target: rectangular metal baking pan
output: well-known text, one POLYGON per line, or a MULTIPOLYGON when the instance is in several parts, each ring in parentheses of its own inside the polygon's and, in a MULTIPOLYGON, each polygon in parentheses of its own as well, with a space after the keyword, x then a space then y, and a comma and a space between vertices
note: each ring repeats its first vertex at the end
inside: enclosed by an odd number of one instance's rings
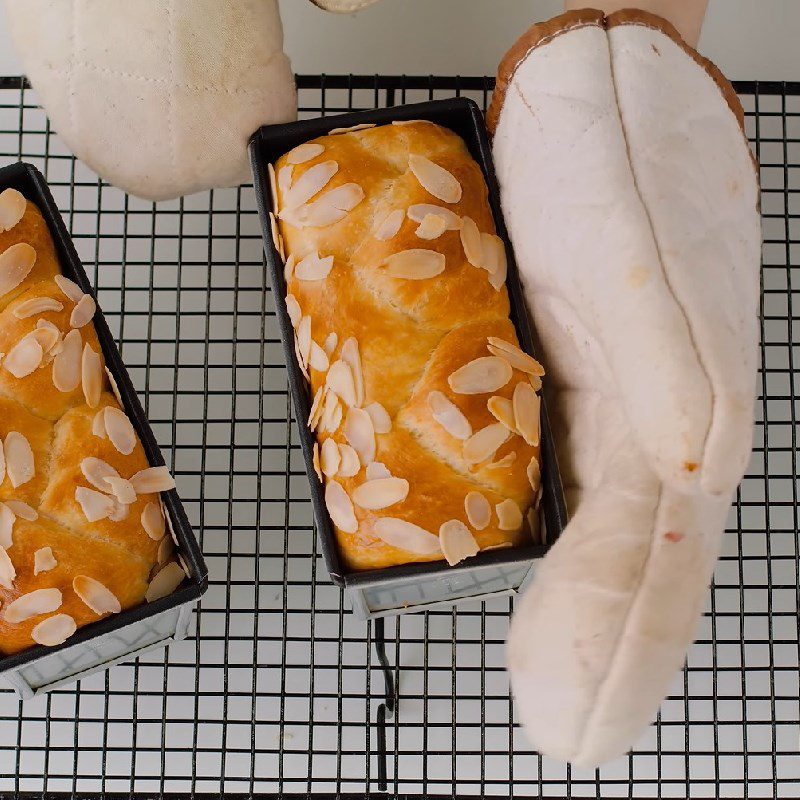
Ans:
POLYGON ((364 123, 387 124, 394 120, 425 119, 448 128, 462 137, 475 161, 481 166, 489 191, 489 200, 498 233, 505 243, 508 259, 507 287, 512 316, 523 350, 535 354, 534 340, 509 239, 503 221, 498 188, 483 117, 477 105, 466 97, 442 100, 331 116, 260 128, 251 138, 249 148, 266 258, 287 367, 290 389, 295 409, 322 554, 333 582, 345 588, 356 616, 365 619, 415 612, 468 599, 484 598, 517 592, 529 578, 536 560, 544 555, 566 525, 567 517, 562 486, 546 408, 543 401, 541 458, 542 476, 541 526, 546 543, 484 552, 451 568, 445 561, 406 565, 362 572, 346 571, 339 555, 335 534, 324 503, 322 487, 314 471, 312 462, 314 437, 304 423, 310 411, 310 396, 294 353, 293 330, 283 299, 287 292, 281 259, 272 241, 269 212, 273 211, 267 165, 299 144, 328 133, 331 129, 364 123))
MULTIPOLYGON (((161 494, 177 540, 177 548, 191 574, 178 590, 169 596, 108 617, 80 629, 62 646, 51 648, 35 646, 20 653, 0 658, 0 676, 24 698, 43 693, 89 674, 186 636, 194 603, 208 588, 208 572, 198 544, 176 490, 161 494)), ((36 168, 22 161, 0 169, 0 191, 9 188, 17 189, 30 201, 36 204, 46 221, 56 249, 63 274, 77 283, 84 292, 92 293, 91 285, 44 178, 36 168)), ((106 363, 116 382, 124 408, 140 439, 150 464, 157 467, 165 462, 99 305, 93 322, 106 363)))

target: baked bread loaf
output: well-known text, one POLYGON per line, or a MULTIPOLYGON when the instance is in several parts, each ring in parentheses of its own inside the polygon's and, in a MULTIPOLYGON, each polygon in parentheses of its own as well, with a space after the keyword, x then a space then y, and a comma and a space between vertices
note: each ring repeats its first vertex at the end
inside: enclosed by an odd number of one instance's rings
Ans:
POLYGON ((287 307, 295 329, 297 355, 314 399, 309 424, 317 436, 318 472, 346 566, 359 570, 444 558, 452 565, 482 550, 531 540, 531 511, 539 485, 539 389, 543 372, 537 361, 519 349, 505 286, 506 258, 502 241, 496 235, 482 172, 457 134, 424 120, 338 131, 296 147, 270 168, 279 224, 272 229, 279 251, 286 255, 287 307))
POLYGON ((0 193, 0 654, 14 653, 36 644, 54 646, 65 642, 79 627, 142 602, 170 593, 185 576, 180 566, 169 558, 173 548, 158 494, 175 486, 165 467, 150 467, 140 442, 113 391, 92 321, 95 311, 95 300, 62 274, 46 222, 35 205, 11 188, 0 193))

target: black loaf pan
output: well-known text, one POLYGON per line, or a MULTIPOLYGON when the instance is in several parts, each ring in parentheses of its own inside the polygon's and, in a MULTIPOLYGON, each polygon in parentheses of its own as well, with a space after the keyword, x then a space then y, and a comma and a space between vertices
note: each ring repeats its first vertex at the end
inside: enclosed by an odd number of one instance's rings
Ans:
MULTIPOLYGON (((23 696, 31 696, 115 663, 137 653, 185 636, 192 605, 208 588, 208 570, 177 492, 173 490, 160 494, 177 540, 176 551, 181 555, 191 574, 174 593, 151 603, 145 603, 81 628, 61 646, 48 648, 37 645, 17 654, 0 658, 0 675, 23 696)), ((43 175, 32 165, 19 162, 0 169, 0 191, 10 187, 18 190, 41 211, 53 240, 62 273, 79 285, 84 292, 93 294, 91 285, 43 175)), ((164 460, 99 304, 93 321, 106 364, 118 387, 124 409, 139 437, 150 466, 164 465, 164 460)))
POLYGON ((287 292, 282 261, 272 239, 269 214, 273 209, 267 166, 298 145, 337 129, 365 123, 381 125, 397 120, 426 119, 456 132, 465 142, 470 153, 482 169, 489 193, 489 200, 498 235, 504 240, 508 263, 507 287, 513 320, 522 349, 534 356, 534 339, 500 205, 499 191, 483 117, 476 103, 463 97, 297 121, 289 124, 263 126, 250 139, 249 150, 266 257, 288 373, 289 384, 295 408, 322 553, 333 583, 347 588, 356 615, 369 618, 416 611, 464 599, 513 593, 526 581, 534 561, 544 555, 566 525, 567 517, 562 485, 544 400, 542 406, 541 467, 543 491, 540 510, 547 543, 482 552, 452 568, 445 561, 411 564, 361 572, 347 571, 341 561, 334 530, 324 502, 323 488, 312 466, 314 436, 306 426, 311 402, 308 385, 296 361, 293 342, 294 334, 284 301, 287 292))

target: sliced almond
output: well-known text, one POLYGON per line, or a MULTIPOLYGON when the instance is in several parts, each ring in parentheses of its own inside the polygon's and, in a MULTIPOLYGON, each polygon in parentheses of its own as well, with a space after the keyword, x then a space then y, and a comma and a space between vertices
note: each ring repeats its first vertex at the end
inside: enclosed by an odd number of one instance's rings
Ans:
POLYGON ((307 368, 310 351, 311 341, 311 317, 306 314, 301 320, 297 328, 297 340, 300 362, 304 368, 307 368))
POLYGON ((25 197, 18 191, 12 188, 8 188, 0 192, 0 232, 8 231, 17 225, 24 215, 27 203, 25 197))
POLYGON ((113 496, 111 497, 112 503, 112 509, 108 517, 109 520, 113 522, 120 522, 127 518, 130 510, 130 504, 120 502, 113 496))
POLYGON ((12 512, 17 517, 32 522, 38 520, 38 512, 25 502, 14 500, 6 500, 5 504, 12 512))
POLYGON ((540 399, 530 384, 526 382, 520 382, 515 387, 513 397, 513 405, 515 425, 520 434, 529 445, 538 446, 540 437, 540 399))
POLYGON ((488 526, 491 520, 491 507, 489 502, 483 494, 477 491, 470 491, 465 498, 465 511, 469 522, 472 527, 477 530, 483 530, 488 526))
POLYGON ((120 477, 116 469, 104 461, 95 457, 85 457, 80 463, 80 468, 82 473, 88 482, 94 487, 104 493, 108 493, 110 487, 106 482, 106 478, 118 478, 120 477))
POLYGON ((441 201, 452 204, 460 201, 462 194, 462 187, 454 175, 444 168, 436 164, 424 156, 416 154, 409 154, 409 168, 425 190, 441 201))
POLYGON ((489 336, 487 347, 492 354, 503 358, 509 362, 513 368, 535 376, 543 376, 545 372, 541 364, 528 354, 523 351, 516 345, 503 339, 497 337, 489 336))
POLYGON ((157 555, 157 565, 160 567, 164 565, 170 558, 173 554, 175 545, 171 536, 164 536, 160 542, 157 555))
POLYGON ((13 312, 14 316, 18 319, 23 319, 40 314, 48 312, 58 312, 63 310, 63 304, 57 300, 46 296, 42 296, 25 301, 14 307, 13 312))
POLYGON ((296 328, 302 318, 302 311, 295 297, 291 294, 287 294, 286 299, 286 308, 292 324, 293 328, 296 328))
POLYGON ((542 389, 542 381, 540 376, 534 375, 528 375, 529 381, 534 390, 538 392, 542 389))
POLYGON ((323 347, 326 354, 330 358, 336 347, 338 343, 338 335, 335 331, 330 333, 329 333, 324 342, 323 347))
POLYGON ((368 480, 360 485, 353 491, 352 499, 355 504, 365 509, 376 510, 388 507, 406 499, 409 491, 409 483, 406 479, 392 477, 368 480))
POLYGON ((131 477, 130 481, 134 489, 138 495, 154 493, 158 493, 171 490, 175 488, 175 481, 166 466, 156 466, 147 468, 136 473, 131 477))
MULTIPOLYGON (((298 178, 294 182, 291 188, 283 195, 283 209, 294 209, 304 204, 321 191, 330 181, 338 170, 338 163, 333 160, 317 164, 309 168, 298 178)), ((283 217, 283 210, 279 216, 283 217)))
POLYGON ((11 560, 6 551, 5 547, 0 546, 0 586, 10 591, 13 589, 13 582, 16 577, 16 570, 11 560))
POLYGON ((115 502, 113 498, 105 494, 82 486, 78 486, 75 491, 75 499, 80 506, 88 522, 92 523, 100 520, 109 518, 115 510, 115 502))
POLYGON ((433 214, 428 214, 423 220, 417 228, 415 232, 417 237, 426 240, 432 240, 436 239, 444 233, 447 227, 446 221, 441 216, 433 214))
POLYGON ((94 415, 92 423, 92 434, 97 437, 103 439, 107 439, 107 434, 105 422, 105 414, 106 408, 103 407, 94 415))
POLYGON ((516 531, 522 527, 523 519, 522 513, 516 502, 509 498, 496 505, 495 508, 499 523, 498 525, 501 530, 516 531))
POLYGON ((13 487, 17 488, 29 482, 35 475, 34 453, 26 437, 17 431, 12 431, 7 434, 4 443, 4 451, 6 466, 6 472, 13 487))
POLYGON ((3 442, 1 437, 0 439, 0 485, 4 482, 6 474, 6 467, 4 447, 3 442))
POLYGON ((374 238, 380 241, 387 241, 392 239, 399 232, 406 213, 401 209, 394 209, 386 215, 376 227, 374 233, 374 238))
POLYGON ((59 329, 51 323, 44 320, 38 320, 36 329, 28 335, 36 339, 45 355, 51 352, 59 343, 61 339, 61 333, 59 329))
POLYGON ((337 472, 341 463, 341 457, 337 443, 331 438, 327 438, 322 445, 320 455, 320 467, 325 476, 329 477, 333 477, 337 472))
POLYGON ((442 392, 435 390, 428 393, 427 402, 433 417, 451 436, 462 441, 468 439, 472 434, 472 427, 469 421, 455 404, 450 401, 442 392))
POLYGON ((107 436, 117 451, 124 455, 130 455, 133 451, 136 445, 136 435, 133 426, 125 413, 119 409, 112 406, 107 406, 105 412, 105 425, 107 436))
MULTIPOLYGON (((284 270, 284 278, 287 284, 291 281, 294 275, 294 269, 296 262, 296 258, 293 252, 285 259, 284 270)), ((297 325, 293 320, 293 326, 297 325)), ((299 321, 299 315, 298 318, 299 321)))
POLYGON ((469 263, 478 268, 482 267, 484 262, 481 234, 474 220, 467 216, 463 216, 460 232, 461 240, 465 255, 469 263))
POLYGON ((512 376, 512 369, 510 365, 505 359, 494 356, 480 357, 469 362, 451 374, 448 378, 448 382, 452 390, 459 394, 477 394, 494 392, 506 385, 512 376))
POLYGON ((342 477, 352 477, 358 474, 361 468, 361 464, 357 453, 350 445, 343 443, 339 443, 339 452, 341 460, 337 474, 342 477))
POLYGON ((487 407, 489 411, 497 420, 508 428, 512 433, 516 433, 512 400, 497 395, 493 395, 487 402, 487 407))
POLYGON ((26 621, 31 618, 56 611, 62 604, 62 592, 56 588, 44 588, 35 590, 21 596, 7 606, 4 613, 4 620, 10 624, 18 624, 26 621))
POLYGON ((359 527, 355 516, 351 500, 342 486, 335 480, 329 480, 326 486, 325 497, 326 507, 335 526, 347 533, 355 533, 359 527))
POLYGON ((432 533, 412 523, 397 518, 383 517, 376 520, 374 526, 374 532, 376 536, 391 546, 403 550, 420 555, 432 555, 440 552, 440 545, 438 537, 432 533))
POLYGON ((313 398, 307 422, 307 427, 313 431, 315 430, 322 414, 323 408, 324 387, 320 386, 317 390, 313 398))
POLYGON ((516 460, 517 456, 517 452, 513 451, 508 453, 503 457, 497 461, 493 461, 486 465, 486 469, 506 469, 511 467, 516 460))
POLYGON ((33 641, 42 646, 49 647, 54 647, 62 644, 75 633, 77 629, 77 624, 72 616, 65 614, 57 614, 46 619, 37 624, 31 631, 31 637, 33 641))
POLYGON ((375 123, 362 123, 347 127, 335 128, 328 132, 330 136, 346 133, 369 129, 375 127, 375 123))
POLYGON ((312 465, 315 473, 319 481, 323 482, 323 473, 321 472, 320 457, 320 450, 318 442, 314 441, 312 449, 312 465))
POLYGON ((165 521, 163 512, 160 503, 154 502, 149 502, 142 512, 140 520, 143 528, 148 537, 155 541, 159 541, 165 536, 165 521))
POLYGON ((335 433, 338 429, 341 423, 343 415, 343 409, 338 397, 334 392, 327 390, 325 393, 325 400, 324 407, 319 422, 319 430, 322 432, 335 433))
POLYGON ((349 406, 353 406, 357 405, 357 397, 355 383, 351 365, 340 359, 332 363, 326 377, 326 387, 340 397, 345 404, 349 406))
POLYGON ((34 576, 37 576, 38 574, 50 571, 57 566, 57 562, 55 558, 51 547, 47 546, 36 550, 34 554, 34 576))
POLYGON ((276 177, 274 167, 271 163, 267 163, 267 170, 273 209, 278 207, 278 197, 276 177))
POLYGON ((82 341, 80 332, 74 328, 63 338, 62 348, 53 361, 52 377, 55 388, 59 391, 65 393, 75 391, 81 382, 82 352, 82 341))
POLYGON ((317 251, 312 251, 297 264, 294 270, 295 277, 300 280, 305 281, 315 281, 324 280, 328 275, 333 267, 334 259, 332 255, 322 258, 317 251))
POLYGON ((453 519, 441 524, 439 531, 439 539, 441 550, 448 564, 454 566, 464 560, 477 554, 480 549, 473 535, 461 521, 453 519))
POLYGON ((444 207, 432 204, 423 203, 411 205, 407 210, 407 215, 413 222, 422 223, 428 215, 439 216, 444 220, 445 226, 445 230, 460 230, 462 223, 461 218, 451 210, 444 207))
POLYGON ((280 251, 279 243, 279 239, 280 235, 278 229, 277 221, 274 213, 270 211, 269 214, 269 218, 271 233, 273 244, 276 250, 280 251))
POLYGON ((309 366, 313 369, 322 372, 328 371, 329 366, 329 358, 323 349, 316 343, 312 339, 309 356, 309 366))
POLYGON ((136 502, 137 496, 133 486, 130 481, 124 478, 115 476, 110 476, 105 478, 105 483, 108 485, 106 490, 110 492, 119 503, 125 505, 130 505, 136 502))
POLYGON ((101 360, 99 356, 88 343, 84 345, 81 370, 83 392, 87 405, 91 408, 96 408, 99 404, 102 392, 103 384, 103 373, 101 360))
POLYGON ((302 219, 305 227, 325 227, 339 222, 354 208, 362 201, 365 196, 363 189, 356 183, 347 183, 330 190, 313 202, 305 206, 302 213, 302 219))
POLYGON ((356 451, 362 464, 367 464, 374 460, 375 454, 375 438, 374 429, 371 417, 365 410, 352 406, 347 413, 343 430, 344 435, 348 442, 356 451))
POLYGON ((70 318, 70 326, 73 328, 82 328, 92 320, 96 311, 96 303, 90 294, 84 294, 80 300, 73 308, 70 318))
POLYGON ((20 242, 10 246, 0 254, 0 297, 16 289, 29 275, 36 261, 36 251, 28 243, 20 242))
POLYGON ((90 609, 100 616, 111 613, 121 613, 121 604, 117 598, 105 585, 93 578, 83 575, 78 575, 73 579, 72 586, 75 593, 90 609))
POLYGON ((288 164, 282 167, 281 167, 277 174, 277 185, 280 189, 281 193, 285 195, 290 190, 292 182, 294 166, 293 164, 288 164))
POLYGON ((408 249, 388 256, 382 263, 389 275, 398 279, 415 280, 422 280, 431 278, 440 274, 445 270, 446 258, 444 254, 432 250, 422 249, 408 249))
POLYGON ((356 399, 355 404, 359 406, 363 405, 365 393, 362 363, 357 340, 353 337, 349 337, 342 345, 340 356, 341 360, 349 365, 352 373, 356 399))
POLYGON ((504 247, 501 239, 495 235, 487 232, 482 232, 481 235, 482 268, 486 270, 491 277, 501 269, 501 260, 504 256, 504 247))
POLYGON ((526 469, 527 476, 532 489, 535 491, 541 486, 541 475, 539 463, 535 456, 531 458, 531 459, 526 469))
POLYGON ((10 507, 5 503, 0 502, 0 546, 7 549, 13 546, 13 528, 16 518, 16 516, 10 507))
POLYGON ((499 291, 505 283, 507 275, 507 257, 504 244, 500 238, 493 235, 490 241, 491 247, 487 246, 484 248, 491 253, 491 270, 489 276, 489 282, 496 291, 499 291))
POLYGON ((476 432, 464 443, 463 452, 464 460, 473 465, 492 458, 497 450, 510 438, 510 431, 501 423, 493 423, 476 432))
POLYGON ((308 372, 301 353, 297 336, 295 336, 294 343, 294 350, 298 365, 301 372, 307 381, 310 381, 310 376, 308 372))
POLYGON ((381 462, 374 461, 367 464, 365 471, 367 481, 370 481, 393 477, 387 467, 381 462))
POLYGON ((44 352, 37 338, 31 333, 20 339, 3 360, 3 367, 17 379, 22 379, 36 371, 42 363, 44 352))
POLYGON ((83 290, 75 282, 63 275, 58 274, 53 277, 55 282, 64 295, 74 303, 78 303, 84 295, 83 290))
POLYGON ((297 146, 286 155, 286 162, 289 164, 302 164, 319 156, 325 149, 323 145, 318 143, 310 142, 297 146))
POLYGON ((125 405, 122 398, 116 379, 107 365, 105 368, 106 375, 109 381, 113 394, 120 406, 124 406, 125 405))
POLYGON ((381 434, 390 433, 392 426, 392 420, 385 408, 380 403, 375 402, 368 404, 364 410, 368 413, 372 420, 375 433, 381 434))
POLYGON ((145 594, 145 600, 148 602, 153 602, 171 594, 179 587, 186 577, 185 573, 179 564, 175 561, 170 561, 163 566, 151 581, 145 594))

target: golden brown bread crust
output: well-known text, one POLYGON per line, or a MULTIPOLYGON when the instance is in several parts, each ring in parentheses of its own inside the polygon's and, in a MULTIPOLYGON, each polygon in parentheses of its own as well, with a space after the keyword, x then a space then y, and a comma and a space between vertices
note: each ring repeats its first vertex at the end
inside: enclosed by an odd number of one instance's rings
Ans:
MULTIPOLYGON (((288 290, 311 321, 311 338, 321 347, 330 333, 337 334, 336 346, 329 354, 330 365, 341 357, 343 344, 352 336, 358 343, 365 387, 362 408, 379 402, 391 417, 391 430, 376 434, 376 459, 393 477, 408 480, 408 497, 378 510, 353 506, 358 526, 354 533, 335 527, 343 558, 349 569, 372 569, 418 561, 442 560, 442 552, 415 552, 387 543, 375 530, 375 522, 383 518, 400 519, 438 536, 440 525, 454 519, 467 525, 480 548, 511 545, 531 536, 526 522, 512 530, 501 530, 495 506, 511 499, 524 517, 536 497, 526 471, 532 458, 538 458, 538 449, 514 434, 488 458, 473 466, 463 458, 463 443, 433 418, 428 398, 431 392, 441 392, 463 412, 475 432, 497 421, 486 408, 492 394, 510 399, 518 382, 530 385, 527 373, 517 369, 498 391, 459 395, 449 387, 448 376, 474 359, 493 355, 487 349, 487 336, 496 336, 517 346, 505 285, 492 286, 488 270, 474 266, 467 259, 459 229, 448 229, 432 240, 417 236, 419 222, 408 217, 408 207, 426 203, 473 220, 481 233, 496 235, 482 172, 457 134, 434 124, 421 121, 329 135, 313 141, 325 148, 309 160, 292 166, 291 183, 277 189, 283 217, 287 202, 287 189, 318 164, 335 161, 339 169, 310 203, 349 183, 362 187, 365 196, 340 221, 321 227, 298 226, 290 214, 278 223, 286 254, 297 262, 316 250, 321 257, 333 256, 333 267, 323 280, 301 280, 295 270, 288 278, 288 290), (442 273, 418 280, 393 277, 383 265, 386 259, 405 250, 431 250, 444 256, 442 273), (463 194, 453 203, 429 193, 408 164, 411 154, 423 156, 455 177, 463 194), (491 521, 483 529, 472 528, 465 512, 465 496, 472 491, 482 493, 492 508, 491 521), (403 218, 396 233, 385 240, 374 235, 384 218, 399 208, 403 218), (510 463, 489 466, 508 455, 510 463)), ((350 496, 367 480, 363 462, 356 476, 331 475, 350 496)), ((344 420, 335 431, 316 431, 319 446, 331 437, 339 446, 347 443, 344 420)), ((312 395, 326 385, 327 369, 309 368, 312 395)), ((279 177, 293 154, 286 154, 274 165, 279 177)))
POLYGON ((60 271, 48 226, 37 208, 28 201, 21 221, 0 235, 0 254, 11 246, 23 242, 35 247, 36 262, 26 278, 0 298, 0 375, 0 438, 5 464, 0 466, 0 550, 0 637, 0 653, 11 654, 36 644, 31 635, 36 625, 54 614, 70 616, 78 627, 96 621, 106 614, 94 612, 73 588, 73 579, 82 575, 100 582, 116 599, 123 610, 143 602, 152 571, 159 559, 159 542, 149 536, 142 525, 142 512, 149 503, 159 504, 159 494, 141 492, 127 507, 127 513, 119 522, 105 518, 90 523, 76 497, 77 487, 94 488, 81 470, 83 460, 90 457, 102 460, 126 480, 149 465, 137 436, 131 453, 120 452, 110 438, 93 434, 94 418, 108 407, 122 414, 102 367, 102 353, 92 321, 79 328, 82 349, 87 342, 100 358, 102 391, 95 407, 88 406, 81 381, 73 391, 59 391, 53 383, 53 361, 20 378, 8 370, 5 359, 17 343, 43 323, 57 328, 61 337, 71 331, 71 314, 76 305, 53 279, 60 271), (38 589, 59 589, 62 598, 58 609, 16 621, 5 618, 11 603, 38 589), (22 434, 33 455, 34 475, 14 488, 8 466, 14 456, 9 447, 9 435, 22 434), (62 310, 38 312, 19 318, 15 313, 24 303, 37 298, 52 298, 63 305, 62 310), (10 508, 16 510, 9 538, 2 526, 10 508), (9 559, 16 575, 10 580, 6 570, 9 559), (33 513, 13 505, 20 502, 29 505, 33 513), (39 550, 39 572, 35 575, 37 554, 39 550))
POLYGON ((686 43, 672 24, 655 14, 634 8, 621 10, 606 16, 600 11, 589 8, 583 10, 567 12, 542 23, 535 24, 521 36, 503 58, 498 68, 495 91, 486 116, 489 133, 494 133, 499 119, 506 93, 518 66, 532 50, 571 30, 592 25, 609 29, 621 25, 638 25, 660 31, 671 39, 702 67, 717 84, 729 107, 736 117, 744 135, 744 114, 739 99, 730 83, 716 66, 686 43))

